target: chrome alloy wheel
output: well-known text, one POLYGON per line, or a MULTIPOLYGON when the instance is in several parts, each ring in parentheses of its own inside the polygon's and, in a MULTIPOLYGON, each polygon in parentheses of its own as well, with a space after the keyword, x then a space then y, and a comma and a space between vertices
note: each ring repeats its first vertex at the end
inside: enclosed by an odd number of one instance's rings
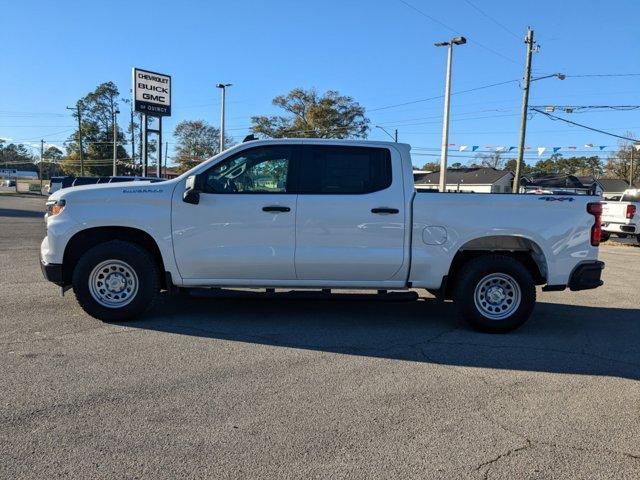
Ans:
POLYGON ((519 308, 521 301, 521 291, 517 282, 509 275, 502 273, 492 273, 479 281, 475 289, 474 296, 475 305, 479 312, 485 317, 492 320, 502 320, 512 315, 519 308))
POLYGON ((120 308, 130 303, 135 297, 138 290, 139 281, 134 269, 124 261, 114 259, 110 259, 102 262, 95 267, 90 274, 88 282, 89 290, 93 298, 101 305, 108 308, 120 308))

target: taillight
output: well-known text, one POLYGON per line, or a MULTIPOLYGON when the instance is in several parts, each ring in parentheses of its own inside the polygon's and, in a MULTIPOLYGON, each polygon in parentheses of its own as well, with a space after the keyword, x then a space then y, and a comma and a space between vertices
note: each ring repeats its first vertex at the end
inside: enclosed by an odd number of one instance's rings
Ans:
POLYGON ((587 212, 594 216, 594 224, 591 229, 591 246, 599 246, 601 239, 601 217, 603 210, 603 205, 600 203, 587 203, 587 212))
POLYGON ((628 204, 626 207, 626 219, 632 219, 636 213, 636 206, 633 204, 628 204))

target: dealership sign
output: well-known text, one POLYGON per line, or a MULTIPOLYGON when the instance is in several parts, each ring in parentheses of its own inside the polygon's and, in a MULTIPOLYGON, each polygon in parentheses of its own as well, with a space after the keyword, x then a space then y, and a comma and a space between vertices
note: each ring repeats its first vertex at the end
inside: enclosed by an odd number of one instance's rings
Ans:
POLYGON ((171 116, 171 78, 170 76, 149 71, 133 68, 133 85, 135 105, 135 111, 151 116, 171 116))

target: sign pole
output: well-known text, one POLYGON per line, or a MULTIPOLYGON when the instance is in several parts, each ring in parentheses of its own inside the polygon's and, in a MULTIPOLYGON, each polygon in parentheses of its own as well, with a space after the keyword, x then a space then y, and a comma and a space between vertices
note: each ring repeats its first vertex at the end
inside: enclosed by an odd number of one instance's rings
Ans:
POLYGON ((156 176, 160 178, 161 176, 162 154, 162 117, 158 117, 158 143, 157 141, 158 148, 157 161, 156 176))
POLYGON ((167 168, 168 150, 168 142, 165 142, 164 161, 164 175, 166 179, 167 172, 167 168))
POLYGON ((141 124, 142 137, 141 154, 142 176, 145 177, 147 176, 147 164, 148 150, 148 146, 147 139, 148 141, 147 128, 147 115, 142 113, 142 126, 141 124))

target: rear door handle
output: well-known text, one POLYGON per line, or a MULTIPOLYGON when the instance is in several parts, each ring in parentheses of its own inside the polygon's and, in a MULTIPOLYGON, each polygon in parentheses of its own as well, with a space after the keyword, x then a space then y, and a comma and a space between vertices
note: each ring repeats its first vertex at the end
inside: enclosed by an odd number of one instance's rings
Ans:
POLYGON ((375 208, 371 209, 371 212, 377 214, 398 214, 400 209, 383 207, 377 207, 379 208, 375 208))
POLYGON ((265 212, 288 212, 291 210, 290 207, 283 206, 279 206, 275 205, 276 206, 266 206, 261 209, 265 212))

